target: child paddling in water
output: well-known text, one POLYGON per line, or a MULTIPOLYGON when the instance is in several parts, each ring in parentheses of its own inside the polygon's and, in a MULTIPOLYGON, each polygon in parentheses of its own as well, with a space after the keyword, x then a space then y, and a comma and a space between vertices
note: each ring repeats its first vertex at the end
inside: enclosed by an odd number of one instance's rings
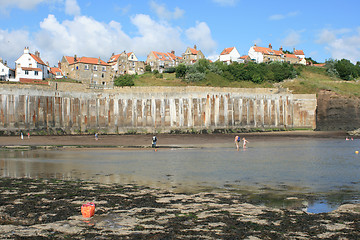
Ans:
POLYGON ((246 146, 246 145, 249 141, 244 138, 246 137, 242 138, 243 142, 243 147, 245 150, 246 146))

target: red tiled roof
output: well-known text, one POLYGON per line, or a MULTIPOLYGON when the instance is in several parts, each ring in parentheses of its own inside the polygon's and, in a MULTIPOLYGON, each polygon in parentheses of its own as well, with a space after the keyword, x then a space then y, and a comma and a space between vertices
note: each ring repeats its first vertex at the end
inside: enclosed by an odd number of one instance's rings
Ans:
POLYGON ((131 57, 129 56, 133 53, 131 52, 130 52, 126 54, 128 55, 126 56, 131 57))
POLYGON ((297 58, 297 56, 293 54, 285 54, 285 57, 288 58, 297 58))
MULTIPOLYGON (((76 64, 77 63, 91 64, 96 65, 103 65, 108 66, 109 64, 100 59, 99 58, 85 57, 80 57, 82 58, 77 58, 76 64), (100 60, 100 64, 99 61, 99 59, 100 60)), ((75 64, 74 57, 65 56, 67 57, 65 57, 69 63, 70 64, 75 64)))
POLYGON ((297 55, 305 55, 303 51, 304 50, 294 50, 294 54, 297 55))
POLYGON ((199 51, 193 48, 189 48, 191 52, 191 54, 197 55, 197 54, 199 51))
POLYGON ((37 62, 40 64, 45 65, 47 65, 40 59, 42 58, 38 57, 35 55, 31 53, 29 53, 36 61, 37 62))
POLYGON ((38 71, 42 72, 43 71, 39 68, 35 68, 25 67, 21 67, 22 70, 27 71, 38 71))
POLYGON ((240 58, 242 59, 246 59, 250 57, 247 55, 242 56, 240 58))
POLYGON ((225 55, 230 54, 230 52, 235 48, 233 47, 229 48, 225 48, 220 55, 225 55))
POLYGON ((164 53, 160 52, 152 51, 153 55, 158 59, 159 59, 163 61, 170 60, 175 60, 168 54, 170 53, 164 53))
POLYGON ((121 54, 116 54, 118 55, 113 55, 108 62, 108 63, 115 62, 117 61, 121 54))
POLYGON ((62 75, 62 72, 59 68, 55 67, 51 67, 50 70, 51 68, 51 73, 56 74, 56 72, 60 72, 62 75))
POLYGON ((283 53, 282 51, 278 50, 274 50, 270 48, 269 48, 254 46, 254 50, 257 52, 260 52, 267 55, 282 55, 283 53))
POLYGON ((179 59, 183 59, 181 57, 174 55, 176 54, 170 53, 168 52, 167 54, 174 60, 179 59))

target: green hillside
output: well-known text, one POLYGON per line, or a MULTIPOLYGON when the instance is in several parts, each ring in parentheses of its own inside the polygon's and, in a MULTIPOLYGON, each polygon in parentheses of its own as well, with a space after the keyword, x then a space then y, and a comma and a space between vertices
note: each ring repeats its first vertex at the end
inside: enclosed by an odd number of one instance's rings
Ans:
POLYGON ((255 83, 252 81, 245 81, 247 80, 238 81, 224 77, 223 75, 208 71, 206 73, 204 79, 194 82, 190 82, 180 78, 176 78, 176 73, 166 73, 160 74, 147 73, 134 77, 134 86, 201 86, 224 87, 247 88, 267 88, 276 87, 289 88, 294 93, 305 94, 309 93, 314 94, 323 89, 333 91, 342 95, 353 96, 360 97, 360 81, 358 80, 345 81, 337 77, 333 77, 328 74, 325 68, 309 66, 295 66, 294 69, 296 70, 297 74, 295 78, 285 80, 277 82, 264 80, 260 83, 255 83))

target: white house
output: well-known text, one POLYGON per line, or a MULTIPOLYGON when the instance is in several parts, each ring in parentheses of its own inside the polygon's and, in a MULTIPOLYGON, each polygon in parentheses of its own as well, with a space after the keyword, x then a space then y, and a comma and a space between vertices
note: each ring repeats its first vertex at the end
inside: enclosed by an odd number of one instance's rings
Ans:
POLYGON ((295 55, 300 59, 304 59, 305 58, 305 54, 304 54, 303 50, 296 50, 294 47, 293 51, 294 49, 293 54, 295 55))
POLYGON ((50 68, 42 61, 40 57, 40 53, 36 50, 35 54, 30 53, 29 49, 30 48, 26 47, 22 56, 18 59, 15 62, 16 81, 29 80, 42 80, 50 77, 50 68))
POLYGON ((220 56, 219 61, 223 62, 227 62, 225 63, 230 64, 232 62, 240 62, 240 55, 236 48, 237 47, 229 47, 231 48, 226 48, 221 52, 220 56))
POLYGON ((15 77, 15 70, 10 68, 7 65, 7 61, 3 62, 2 58, 0 58, 0 81, 14 81, 15 77))

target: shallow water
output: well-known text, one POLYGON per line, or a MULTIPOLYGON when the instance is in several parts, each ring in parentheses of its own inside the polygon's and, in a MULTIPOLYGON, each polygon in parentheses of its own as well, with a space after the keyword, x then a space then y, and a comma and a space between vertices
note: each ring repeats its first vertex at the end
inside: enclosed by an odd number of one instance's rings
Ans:
POLYGON ((2 151, 0 155, 0 172, 2 177, 39 177, 52 178, 93 180, 105 183, 135 184, 168 189, 175 191, 196 192, 206 190, 221 190, 259 194, 266 193, 274 196, 283 194, 287 196, 302 194, 314 194, 323 199, 308 203, 308 211, 316 212, 320 209, 334 209, 337 205, 347 202, 357 202, 360 195, 360 156, 354 152, 360 150, 360 140, 348 141, 341 139, 311 139, 307 138, 295 139, 288 139, 251 140, 246 150, 236 151, 232 143, 192 149, 158 149, 157 153, 152 150, 104 150, 92 149, 70 150, 2 151))

